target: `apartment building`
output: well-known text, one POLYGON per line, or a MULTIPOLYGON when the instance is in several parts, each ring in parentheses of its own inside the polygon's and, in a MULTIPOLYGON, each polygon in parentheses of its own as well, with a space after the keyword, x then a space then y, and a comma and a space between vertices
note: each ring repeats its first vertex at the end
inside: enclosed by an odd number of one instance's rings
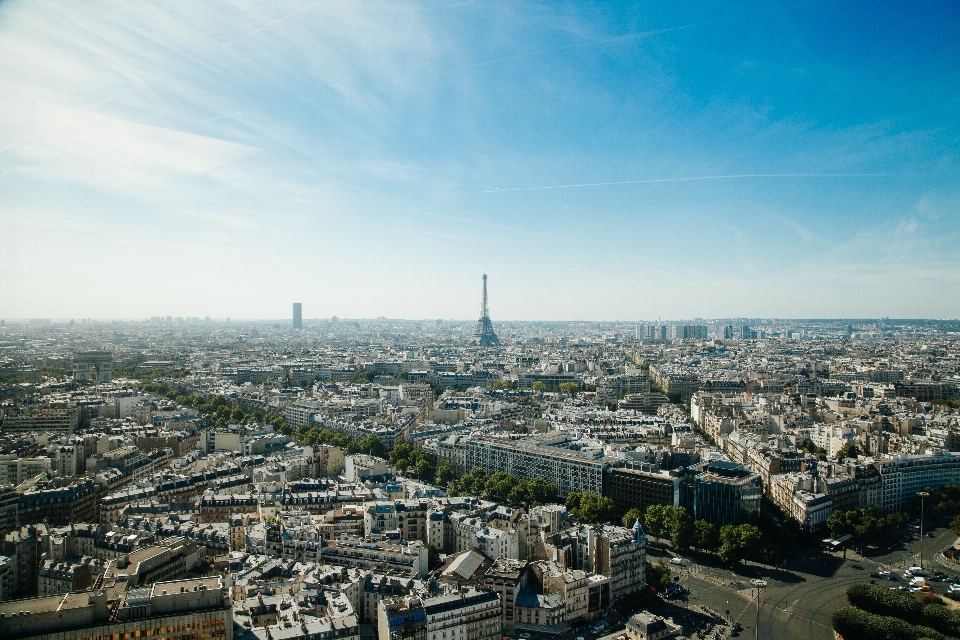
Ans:
POLYGON ((636 508, 645 513, 648 506, 658 504, 679 506, 681 496, 681 479, 679 475, 625 468, 614 468, 609 472, 603 495, 612 498, 615 503, 615 518, 620 520, 631 508, 636 508))
POLYGON ((489 474, 501 471, 523 478, 541 478, 556 485, 562 497, 572 491, 602 493, 605 473, 611 468, 611 461, 593 454, 562 447, 571 437, 566 435, 552 436, 534 438, 513 439, 486 437, 479 437, 465 441, 465 468, 479 467, 489 474))
POLYGON ((37 640, 96 640, 101 638, 176 637, 182 640, 233 640, 232 604, 229 589, 225 588, 221 576, 208 577, 156 583, 149 587, 130 589, 123 594, 119 604, 108 603, 106 591, 88 591, 0 603, 0 616, 3 620, 4 635, 10 639, 29 638, 37 640))
POLYGON ((382 570, 393 569, 404 575, 418 577, 426 576, 428 569, 428 548, 420 541, 398 544, 370 538, 358 538, 342 537, 328 543, 321 550, 321 558, 323 562, 350 567, 359 567, 382 570))
POLYGON ((469 587, 461 589, 459 593, 428 598, 404 597, 381 601, 378 608, 378 640, 499 640, 501 636, 501 606, 499 594, 494 591, 479 591, 469 587))
POLYGON ((759 517, 763 488, 761 477, 743 465, 722 461, 715 461, 703 464, 696 468, 693 491, 694 495, 694 517, 713 523, 718 528, 726 524, 737 524, 756 521, 759 517))
POLYGON ((960 483, 960 454, 945 452, 937 452, 932 454, 922 455, 898 455, 876 459, 875 464, 880 473, 881 481, 881 506, 887 511, 897 511, 907 509, 918 493, 927 487, 938 490, 946 484, 960 483))

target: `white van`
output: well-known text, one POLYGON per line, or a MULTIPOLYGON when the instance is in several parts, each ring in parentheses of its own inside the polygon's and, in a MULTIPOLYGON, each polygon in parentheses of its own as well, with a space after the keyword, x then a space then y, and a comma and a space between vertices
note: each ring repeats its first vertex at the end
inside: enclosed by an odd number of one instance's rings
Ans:
POLYGON ((923 587, 926 583, 924 578, 920 577, 915 577, 910 580, 909 587, 923 587))
POLYGON ((905 571, 915 576, 919 575, 923 575, 923 573, 924 573, 922 568, 918 566, 913 566, 909 568, 905 571))
POLYGON ((669 560, 670 564, 683 566, 683 562, 682 558, 678 557, 674 557, 669 560))

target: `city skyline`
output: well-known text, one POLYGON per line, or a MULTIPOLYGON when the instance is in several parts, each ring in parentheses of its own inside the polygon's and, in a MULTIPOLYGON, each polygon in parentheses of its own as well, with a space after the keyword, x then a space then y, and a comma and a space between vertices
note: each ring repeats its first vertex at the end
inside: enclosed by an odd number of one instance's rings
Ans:
POLYGON ((7 256, 0 264, 0 318, 147 318, 159 315, 289 319, 291 301, 303 302, 306 318, 456 318, 474 322, 481 312, 476 280, 490 274, 490 319, 597 321, 698 317, 853 318, 960 318, 956 248, 960 235, 960 188, 956 3, 872 7, 869 14, 853 3, 683 5, 558 3, 340 4, 303 1, 246 5, 67 3, 52 10, 23 1, 0 4, 0 230, 7 256))

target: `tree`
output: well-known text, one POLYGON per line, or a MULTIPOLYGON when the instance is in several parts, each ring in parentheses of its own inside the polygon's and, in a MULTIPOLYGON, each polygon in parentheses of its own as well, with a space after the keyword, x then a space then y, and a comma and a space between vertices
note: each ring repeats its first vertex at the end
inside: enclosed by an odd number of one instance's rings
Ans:
POLYGON ((609 521, 615 507, 615 503, 612 499, 590 492, 576 494, 577 498, 576 504, 571 508, 571 501, 568 494, 567 507, 576 518, 589 524, 595 525, 607 522, 609 521))
POLYGON ((543 382, 538 380, 533 382, 532 387, 533 391, 543 392, 547 391, 547 385, 543 382))
POLYGON ((402 443, 395 446, 389 453, 389 461, 397 466, 398 461, 408 459, 413 452, 413 447, 406 443, 402 443))
POLYGON ((554 502, 557 498, 558 490, 557 486, 541 478, 536 478, 527 481, 528 497, 529 501, 534 505, 547 504, 554 502))
POLYGON ((955 535, 960 536, 960 515, 956 515, 951 521, 949 526, 951 530, 955 535))
POLYGON ((530 502, 529 490, 527 482, 521 480, 510 492, 507 498, 508 502, 515 504, 526 504, 530 502))
POLYGON ((827 524, 831 534, 835 536, 849 534, 859 537, 869 536, 903 523, 906 519, 905 514, 884 512, 879 505, 871 505, 863 508, 846 511, 834 511, 828 519, 827 524))
POLYGON ((693 536, 693 524, 692 520, 684 507, 678 506, 669 506, 664 510, 665 518, 665 527, 675 549, 683 549, 689 546, 693 536))
POLYGON ((497 379, 488 387, 492 390, 503 390, 509 388, 509 383, 505 380, 501 379, 497 379))
POLYGON ((695 521, 693 535, 694 545, 699 549, 707 551, 716 551, 719 545, 719 534, 715 526, 711 523, 701 519, 695 521))
POLYGON ((358 441, 353 441, 347 447, 347 454, 368 453, 374 456, 382 457, 385 453, 385 447, 379 437, 374 434, 371 434, 358 441))
POLYGON ((632 528, 637 521, 637 520, 644 521, 643 513, 637 508, 632 508, 622 517, 622 523, 625 528, 632 528))
POLYGON ((513 475, 502 472, 498 472, 491 475, 486 482, 485 489, 486 495, 492 500, 499 502, 506 502, 510 494, 519 483, 520 479, 513 475))
POLYGON ((656 565, 649 562, 645 562, 645 573, 647 582, 656 588, 661 589, 669 585, 671 578, 671 574, 670 570, 662 560, 659 560, 656 565))
POLYGON ((414 467, 414 473, 419 480, 428 482, 432 479, 434 472, 434 468, 429 458, 425 455, 422 455, 417 461, 414 467))
POLYGON ((654 505, 649 505, 644 516, 644 523, 647 532, 657 538, 662 537, 665 526, 665 505, 652 504, 654 505))
POLYGON ((842 535, 847 532, 848 524, 846 516, 846 512, 838 510, 834 510, 828 518, 826 523, 831 535, 836 536, 842 535))
POLYGON ((480 467, 474 467, 467 475, 463 476, 459 479, 459 484, 458 489, 460 493, 471 495, 481 495, 485 490, 487 478, 485 473, 480 467))
POLYGON ((846 458, 856 458, 859 454, 859 448, 855 440, 848 440, 837 453, 835 457, 839 460, 842 460, 846 458))
POLYGON ((723 561, 732 564, 738 564, 744 559, 761 560, 763 548, 764 550, 763 535, 757 526, 748 524, 735 525, 725 525, 720 529, 718 554, 723 561))
POLYGON ((431 544, 426 545, 428 552, 428 566, 431 571, 435 568, 440 565, 441 561, 441 555, 440 550, 436 547, 431 544))
POLYGON ((450 462, 446 460, 443 460, 438 463, 436 470, 435 483, 442 487, 446 487, 456 476, 453 468, 450 462))
POLYGON ((561 393, 571 395, 575 395, 579 391, 579 387, 576 383, 567 381, 568 382, 560 382, 559 389, 561 393))
POLYGON ((866 611, 879 615, 891 615, 915 623, 920 622, 924 607, 910 594, 878 585, 858 583, 849 586, 846 593, 850 604, 866 611))

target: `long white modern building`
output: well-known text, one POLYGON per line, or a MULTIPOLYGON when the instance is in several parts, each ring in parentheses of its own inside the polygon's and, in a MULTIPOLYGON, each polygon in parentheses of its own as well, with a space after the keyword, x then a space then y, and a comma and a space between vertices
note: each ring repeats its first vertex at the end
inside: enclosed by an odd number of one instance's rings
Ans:
POLYGON ((579 450, 563 447, 569 440, 569 435, 516 439, 488 437, 479 437, 463 442, 466 470, 479 467, 487 473, 504 472, 526 479, 540 478, 557 485, 561 497, 572 491, 602 494, 604 473, 611 468, 611 461, 598 452, 579 450))
POLYGON ((937 490, 948 484, 960 484, 960 454, 945 452, 937 452, 926 455, 897 455, 886 458, 878 458, 875 463, 881 474, 881 504, 884 510, 895 511, 906 509, 916 497, 917 493, 928 487, 937 490))

